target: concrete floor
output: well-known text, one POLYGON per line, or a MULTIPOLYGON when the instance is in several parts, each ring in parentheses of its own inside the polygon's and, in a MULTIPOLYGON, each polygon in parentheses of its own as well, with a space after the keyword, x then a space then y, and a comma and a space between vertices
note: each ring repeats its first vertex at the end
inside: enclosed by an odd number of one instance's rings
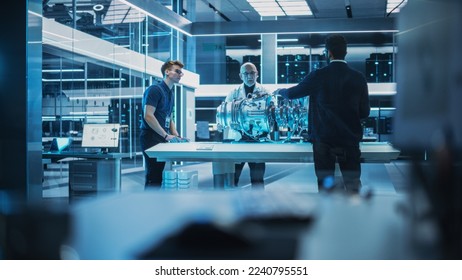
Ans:
MULTIPOLYGON (((283 191, 307 193, 316 193, 317 189, 313 163, 267 163, 265 175, 265 190, 270 191, 283 191)), ((408 170, 408 162, 398 160, 390 163, 364 163, 362 166, 362 180, 363 186, 372 190, 374 194, 379 195, 397 194, 406 190, 406 181, 408 170)), ((68 164, 53 163, 48 165, 44 172, 43 193, 43 198, 64 198, 69 196, 68 187, 68 164)), ((121 192, 133 192, 144 191, 144 171, 143 167, 135 167, 123 164, 122 169, 122 177, 121 192)), ((198 171, 198 189, 209 190, 213 189, 212 163, 191 163, 183 166, 175 166, 174 169, 188 171, 198 171)), ((241 176, 238 188, 233 188, 234 190, 245 189, 250 189, 250 182, 248 165, 245 166, 241 176)))

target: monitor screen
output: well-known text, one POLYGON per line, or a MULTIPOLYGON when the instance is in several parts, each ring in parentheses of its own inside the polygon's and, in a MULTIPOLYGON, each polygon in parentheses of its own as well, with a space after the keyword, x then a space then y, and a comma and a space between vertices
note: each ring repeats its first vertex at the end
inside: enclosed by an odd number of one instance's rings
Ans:
POLYGON ((120 128, 120 124, 84 124, 82 138, 82 147, 105 148, 114 148, 118 147, 119 143, 120 128))

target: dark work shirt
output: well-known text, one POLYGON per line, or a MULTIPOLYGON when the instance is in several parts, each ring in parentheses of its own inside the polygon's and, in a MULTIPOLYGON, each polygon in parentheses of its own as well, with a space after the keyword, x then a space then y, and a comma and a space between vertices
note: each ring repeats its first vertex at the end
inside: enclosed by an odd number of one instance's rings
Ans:
POLYGON ((247 95, 253 93, 255 86, 255 84, 251 86, 250 87, 244 84, 244 88, 246 96, 249 96, 247 95))
MULTIPOLYGON (((174 97, 171 90, 168 87, 164 81, 163 81, 158 84, 152 85, 146 89, 143 95, 142 106, 143 111, 145 106, 146 105, 150 105, 156 108, 154 115, 161 126, 168 132, 170 123, 167 123, 168 118, 170 117, 173 110, 174 101, 174 97)), ((140 127, 142 129, 152 130, 143 117, 140 127)))
POLYGON ((343 146, 353 145, 357 144, 361 141, 363 133, 361 123, 361 119, 368 117, 370 112, 369 97, 367 83, 363 74, 351 68, 343 61, 332 61, 329 65, 318 70, 313 71, 308 75, 296 86, 286 89, 282 89, 278 92, 285 98, 294 99, 309 96, 309 117, 310 137, 311 141, 318 141, 334 145, 343 146))

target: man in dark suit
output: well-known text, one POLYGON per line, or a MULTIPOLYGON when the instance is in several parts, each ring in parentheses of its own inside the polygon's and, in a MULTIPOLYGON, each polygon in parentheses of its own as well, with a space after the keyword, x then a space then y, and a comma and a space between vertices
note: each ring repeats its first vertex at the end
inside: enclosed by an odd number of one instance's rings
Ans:
POLYGON ((361 123, 361 119, 368 117, 370 112, 369 96, 367 83, 363 74, 349 67, 345 59, 347 52, 347 41, 342 35, 331 35, 326 39, 325 52, 329 64, 325 67, 311 72, 297 85, 287 89, 278 89, 275 93, 289 99, 294 99, 309 96, 309 116, 310 138, 313 145, 314 166, 319 190, 331 188, 335 186, 334 174, 336 161, 338 162, 343 179, 345 191, 353 193, 358 193, 361 186, 360 178, 361 174, 360 157, 361 152, 359 146, 363 133, 361 123))

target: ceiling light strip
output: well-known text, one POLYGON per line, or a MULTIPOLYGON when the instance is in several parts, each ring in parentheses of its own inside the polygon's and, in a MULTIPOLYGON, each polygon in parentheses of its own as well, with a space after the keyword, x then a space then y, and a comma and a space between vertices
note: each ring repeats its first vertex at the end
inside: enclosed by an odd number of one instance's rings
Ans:
POLYGON ((42 72, 45 73, 59 73, 64 72, 62 73, 67 72, 84 72, 84 69, 43 69, 42 72))
POLYGON ((85 78, 69 79, 48 79, 42 78, 42 81, 45 82, 86 82, 84 81, 90 82, 94 82, 101 81, 105 82, 114 81, 124 81, 127 79, 123 78, 91 78, 83 79, 85 78))
POLYGON ((388 0, 387 3, 386 10, 387 14, 392 13, 397 13, 407 4, 408 0, 388 0))
POLYGON ((311 10, 305 1, 296 1, 298 0, 293 1, 275 0, 248 0, 248 3, 262 16, 279 16, 294 15, 309 16, 313 14, 311 10))
MULTIPOLYGON (((153 14, 140 7, 133 4, 128 1, 124 0, 118 0, 118 1, 131 7, 136 10, 146 14, 147 15, 170 27, 185 35, 192 37, 192 34, 184 30, 179 27, 172 24, 161 18, 160 17, 153 14)), ((150 4, 153 5, 155 4, 150 4)))

